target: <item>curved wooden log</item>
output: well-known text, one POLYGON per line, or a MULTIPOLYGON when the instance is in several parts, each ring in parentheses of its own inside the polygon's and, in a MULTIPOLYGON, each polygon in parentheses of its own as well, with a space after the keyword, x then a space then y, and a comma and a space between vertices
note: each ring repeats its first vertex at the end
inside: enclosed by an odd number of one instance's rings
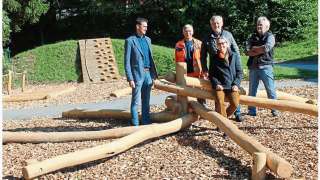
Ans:
MULTIPOLYGON (((185 77, 186 81, 186 85, 190 87, 199 88, 212 92, 212 87, 210 82, 211 81, 202 79, 191 77, 185 77)), ((277 90, 276 92, 278 101, 279 100, 286 100, 299 102, 304 103, 313 104, 317 104, 317 101, 293 95, 280 91, 277 90)), ((174 72, 169 72, 164 76, 165 80, 169 81, 170 82, 175 83, 176 81, 174 72)), ((258 90, 257 93, 256 97, 265 98, 267 98, 267 94, 265 90, 258 90)), ((247 95, 250 93, 249 92, 248 88, 239 88, 241 89, 240 94, 243 95, 247 95)))
MULTIPOLYGON (((284 100, 277 100, 261 98, 254 97, 242 95, 240 95, 240 104, 244 104, 250 106, 255 106, 265 108, 273 109, 277 109, 283 111, 297 112, 314 116, 318 116, 318 109, 316 105, 313 105, 309 104, 290 101, 284 100)), ((211 92, 203 90, 196 88, 187 87, 183 87, 163 81, 155 80, 154 83, 155 88, 165 91, 177 94, 183 96, 188 96, 206 99, 210 99, 215 100, 214 96, 211 92)))
POLYGON ((204 118, 212 122, 216 125, 225 133, 235 142, 241 147, 245 150, 252 155, 256 152, 262 152, 267 154, 267 165, 270 170, 278 175, 283 178, 287 178, 290 177, 293 171, 293 168, 287 161, 275 154, 270 151, 257 141, 253 138, 249 136, 242 131, 234 124, 228 119, 224 117, 217 112, 211 111, 205 108, 196 101, 190 101, 190 103, 195 112, 204 118))
POLYGON ((252 176, 251 180, 265 180, 266 172, 266 165, 267 157, 265 153, 258 152, 254 152, 256 153, 253 153, 253 159, 252 176))
POLYGON ((191 125, 191 123, 195 121, 195 116, 190 114, 183 117, 170 122, 147 127, 140 130, 129 135, 114 141, 110 143, 101 145, 62 155, 57 156, 43 161, 37 162, 33 164, 28 165, 22 169, 22 171, 24 178, 29 179, 54 171, 64 168, 73 166, 96 160, 113 156, 122 152, 123 152, 140 143, 153 138, 177 132, 191 125))
POLYGON ((110 96, 117 97, 125 96, 131 94, 132 92, 132 88, 130 87, 126 87, 126 88, 114 91, 115 92, 110 93, 110 96))
MULTIPOLYGON (((187 74, 187 66, 185 62, 176 62, 176 83, 181 86, 186 86, 186 83, 185 74, 187 74)), ((178 94, 177 99, 177 101, 180 103, 181 107, 181 115, 183 115, 187 113, 188 109, 188 98, 184 96, 179 96, 178 94)))
POLYGON ((134 126, 124 127, 112 129, 96 131, 88 131, 54 132, 17 132, 3 131, 3 144, 8 143, 32 143, 55 142, 60 142, 81 141, 96 140, 105 139, 109 139, 120 138, 142 129, 142 128, 150 126, 151 125, 144 125, 142 126, 137 126, 139 127, 134 126))
MULTIPOLYGON (((121 120, 130 120, 131 118, 131 114, 130 112, 125 110, 111 109, 104 109, 96 111, 81 109, 76 109, 68 111, 62 113, 62 117, 66 118, 85 119, 96 119, 111 118, 121 120)), ((167 122, 178 118, 178 115, 175 114, 171 112, 165 111, 161 111, 163 112, 150 113, 150 117, 152 122, 167 122)), ((141 119, 141 114, 139 114, 139 118, 141 119)))

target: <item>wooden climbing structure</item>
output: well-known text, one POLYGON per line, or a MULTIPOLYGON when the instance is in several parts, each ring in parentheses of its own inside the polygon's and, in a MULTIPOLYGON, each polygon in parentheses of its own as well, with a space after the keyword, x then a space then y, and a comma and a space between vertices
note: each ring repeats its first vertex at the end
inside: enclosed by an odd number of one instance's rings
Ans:
POLYGON ((100 38, 98 39, 91 39, 79 40, 80 56, 82 69, 83 79, 83 83, 98 83, 105 82, 112 79, 116 80, 120 78, 120 77, 115 57, 112 46, 112 42, 110 38, 100 38))

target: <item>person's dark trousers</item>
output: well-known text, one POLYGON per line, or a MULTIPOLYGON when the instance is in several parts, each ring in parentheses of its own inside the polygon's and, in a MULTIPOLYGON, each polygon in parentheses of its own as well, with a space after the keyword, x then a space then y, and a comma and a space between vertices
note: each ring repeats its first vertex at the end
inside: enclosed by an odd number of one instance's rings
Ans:
POLYGON ((216 91, 213 91, 215 99, 215 108, 217 112, 225 117, 229 117, 230 116, 234 113, 237 108, 237 107, 239 104, 239 98, 240 96, 238 91, 226 90, 219 91, 215 90, 216 91), (227 109, 225 106, 225 99, 226 97, 229 101, 229 105, 227 109))
POLYGON ((136 82, 135 86, 132 90, 131 109, 132 123, 135 127, 139 125, 138 108, 139 100, 141 96, 142 104, 142 123, 143 125, 151 123, 150 118, 150 96, 152 85, 152 79, 148 70, 144 74, 144 78, 140 81, 136 82))

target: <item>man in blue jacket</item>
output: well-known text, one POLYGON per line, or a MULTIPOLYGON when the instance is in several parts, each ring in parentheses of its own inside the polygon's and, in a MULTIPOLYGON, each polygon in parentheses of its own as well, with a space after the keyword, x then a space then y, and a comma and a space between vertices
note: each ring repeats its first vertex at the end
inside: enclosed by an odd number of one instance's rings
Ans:
POLYGON ((136 33, 125 40, 125 49, 124 60, 126 77, 130 87, 132 88, 132 94, 131 105, 130 109, 132 118, 132 123, 135 127, 139 125, 139 121, 138 112, 137 108, 140 97, 142 101, 142 124, 151 124, 150 115, 150 96, 153 80, 157 78, 157 73, 155 65, 153 60, 151 46, 151 39, 145 35, 147 30, 147 26, 148 22, 147 19, 141 18, 136 18, 136 33))

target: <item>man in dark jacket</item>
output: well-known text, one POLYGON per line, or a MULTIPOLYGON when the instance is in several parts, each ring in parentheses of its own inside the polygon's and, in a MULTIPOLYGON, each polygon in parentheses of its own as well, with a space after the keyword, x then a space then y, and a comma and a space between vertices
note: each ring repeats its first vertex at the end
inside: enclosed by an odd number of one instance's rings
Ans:
POLYGON ((131 110, 132 120, 132 125, 138 126, 139 124, 138 113, 137 108, 140 96, 142 100, 142 124, 150 124, 150 104, 149 106, 151 88, 153 83, 153 79, 157 79, 157 73, 154 61, 153 60, 151 48, 151 39, 145 35, 147 30, 147 19, 141 18, 137 18, 136 23, 136 34, 132 35, 125 40, 125 50, 124 59, 125 71, 127 79, 132 90, 131 110))
POLYGON ((217 53, 213 61, 210 63, 209 78, 210 79, 215 97, 216 111, 226 117, 230 116, 234 113, 236 109, 239 104, 239 92, 240 84, 242 77, 242 70, 240 60, 240 56, 236 53, 230 50, 229 41, 225 37, 221 37, 216 39, 217 53), (228 98, 230 104, 228 108, 225 108, 224 101, 225 98, 228 98))
MULTIPOLYGON (((273 50, 275 43, 275 39, 272 33, 268 31, 270 27, 270 21, 265 17, 258 17, 257 23, 256 32, 251 35, 247 42, 246 49, 246 53, 249 57, 247 65, 249 70, 249 96, 256 96, 257 91, 260 79, 262 81, 266 90, 269 99, 277 99, 276 94, 274 79, 273 70, 273 50)), ((248 114, 252 116, 256 116, 256 107, 249 106, 248 110, 248 114)), ((272 108, 271 112, 273 116, 277 116, 279 112, 272 108)))
MULTIPOLYGON (((201 53, 201 61, 204 78, 208 78, 209 74, 208 72, 211 71, 212 72, 211 66, 213 68, 212 64, 215 60, 218 49, 216 45, 217 38, 224 37, 228 41, 231 51, 233 51, 233 54, 237 54, 240 57, 239 49, 235 40, 233 36, 230 32, 223 29, 223 19, 221 16, 215 15, 210 19, 210 23, 212 31, 207 38, 204 39, 202 44, 201 53), (209 71, 208 70, 207 63, 207 59, 208 53, 210 56, 210 60, 209 71)), ((240 104, 234 114, 235 116, 236 121, 240 122, 243 120, 241 116, 240 106, 240 104)))

